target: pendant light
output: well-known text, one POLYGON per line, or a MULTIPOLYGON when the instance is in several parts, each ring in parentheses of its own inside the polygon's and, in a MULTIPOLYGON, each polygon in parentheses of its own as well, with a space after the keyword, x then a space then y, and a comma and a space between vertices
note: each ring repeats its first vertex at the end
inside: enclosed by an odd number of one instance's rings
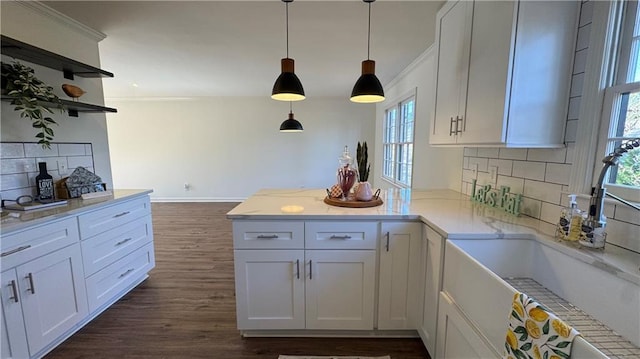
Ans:
POLYGON ((370 44, 371 22, 371 3, 376 0, 362 0, 369 5, 368 31, 367 60, 362 62, 362 74, 354 86, 352 92, 350 100, 353 102, 362 103, 372 103, 384 101, 384 91, 382 86, 375 74, 375 61, 369 59, 370 55, 370 44))
POLYGON ((289 37, 288 4, 294 0, 282 0, 286 6, 286 58, 281 59, 281 73, 274 83, 271 98, 275 100, 286 101, 297 101, 306 99, 303 87, 299 79, 294 72, 294 59, 289 58, 289 37))
POLYGON ((283 122, 280 127, 280 132, 303 132, 303 127, 301 123, 294 118, 294 115, 292 111, 292 105, 290 101, 290 111, 288 119, 283 122))

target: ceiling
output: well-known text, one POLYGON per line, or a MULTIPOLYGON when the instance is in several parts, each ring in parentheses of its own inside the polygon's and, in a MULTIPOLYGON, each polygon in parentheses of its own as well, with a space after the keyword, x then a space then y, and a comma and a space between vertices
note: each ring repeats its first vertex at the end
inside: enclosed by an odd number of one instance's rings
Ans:
MULTIPOLYGON (((115 78, 103 81, 106 98, 153 97, 249 96, 269 96, 274 82, 280 71, 280 61, 286 54, 285 4, 279 0, 237 1, 43 1, 46 5, 88 26, 106 34, 107 38, 100 43, 101 67, 115 74, 115 78)), ((304 86, 307 97, 341 96, 347 98, 360 72, 361 62, 367 58, 367 4, 357 0, 325 1, 299 0, 289 4, 289 54, 296 62, 296 72, 304 86)), ((380 0, 372 4, 371 45, 371 59, 376 60, 376 73, 383 84, 387 84, 434 42, 435 16, 443 1, 414 1, 380 0)))

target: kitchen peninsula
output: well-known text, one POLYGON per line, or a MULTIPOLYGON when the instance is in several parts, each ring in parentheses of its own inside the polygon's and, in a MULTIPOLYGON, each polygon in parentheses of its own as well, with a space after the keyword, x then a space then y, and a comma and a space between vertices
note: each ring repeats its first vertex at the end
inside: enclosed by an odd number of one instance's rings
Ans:
MULTIPOLYGON (((322 202, 327 192, 317 189, 259 190, 226 215, 233 223, 233 230, 238 328, 246 336, 376 336, 420 336, 431 355, 446 357, 443 336, 448 336, 448 329, 442 324, 452 320, 450 307, 461 313, 459 322, 453 323, 467 342, 467 354, 498 356, 504 341, 504 330, 499 328, 499 339, 492 340, 491 333, 473 334, 480 332, 465 315, 454 303, 443 303, 442 296, 445 277, 445 250, 451 240, 487 240, 532 241, 559 252, 585 265, 593 266, 629 283, 636 291, 640 281, 637 265, 640 259, 637 254, 610 245, 605 252, 580 250, 553 239, 554 225, 525 216, 517 216, 471 201, 466 195, 450 190, 425 190, 391 189, 381 192, 382 206, 367 208, 348 208, 331 206, 322 202)), ((448 338, 452 344, 458 339, 448 338)))

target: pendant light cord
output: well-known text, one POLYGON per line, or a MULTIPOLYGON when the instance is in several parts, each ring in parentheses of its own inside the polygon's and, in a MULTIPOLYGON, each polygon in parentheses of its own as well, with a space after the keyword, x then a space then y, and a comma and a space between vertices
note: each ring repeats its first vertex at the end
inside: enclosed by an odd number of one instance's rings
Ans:
POLYGON ((368 5, 368 39, 367 56, 367 60, 371 59, 370 58, 370 42, 371 24, 371 2, 369 2, 368 5))
POLYGON ((293 102, 289 101, 290 105, 290 113, 292 113, 292 103, 293 102))
POLYGON ((286 57, 289 58, 289 31, 288 13, 288 9, 289 3, 287 2, 285 2, 286 6, 286 57))

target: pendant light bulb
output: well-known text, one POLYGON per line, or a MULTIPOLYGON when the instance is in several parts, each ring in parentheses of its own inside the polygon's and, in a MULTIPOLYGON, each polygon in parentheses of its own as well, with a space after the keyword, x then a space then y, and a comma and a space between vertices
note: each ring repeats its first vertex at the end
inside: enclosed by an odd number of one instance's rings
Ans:
POLYGON ((286 6, 286 57, 281 60, 281 73, 274 83, 271 98, 275 100, 284 101, 298 101, 306 99, 303 87, 299 79, 294 71, 295 64, 294 59, 289 58, 289 45, 288 4, 294 0, 282 0, 286 6))
POLYGON ((374 103, 384 101, 384 91, 381 83, 375 74, 375 61, 370 60, 370 45, 371 23, 371 3, 376 0, 362 0, 369 5, 368 28, 367 60, 362 62, 362 74, 356 82, 353 88, 350 100, 357 103, 374 103))
POLYGON ((288 119, 283 122, 280 126, 280 132, 292 133, 299 132, 303 132, 303 127, 301 123, 294 118, 294 115, 292 111, 292 106, 290 101, 290 111, 288 117, 288 119))

